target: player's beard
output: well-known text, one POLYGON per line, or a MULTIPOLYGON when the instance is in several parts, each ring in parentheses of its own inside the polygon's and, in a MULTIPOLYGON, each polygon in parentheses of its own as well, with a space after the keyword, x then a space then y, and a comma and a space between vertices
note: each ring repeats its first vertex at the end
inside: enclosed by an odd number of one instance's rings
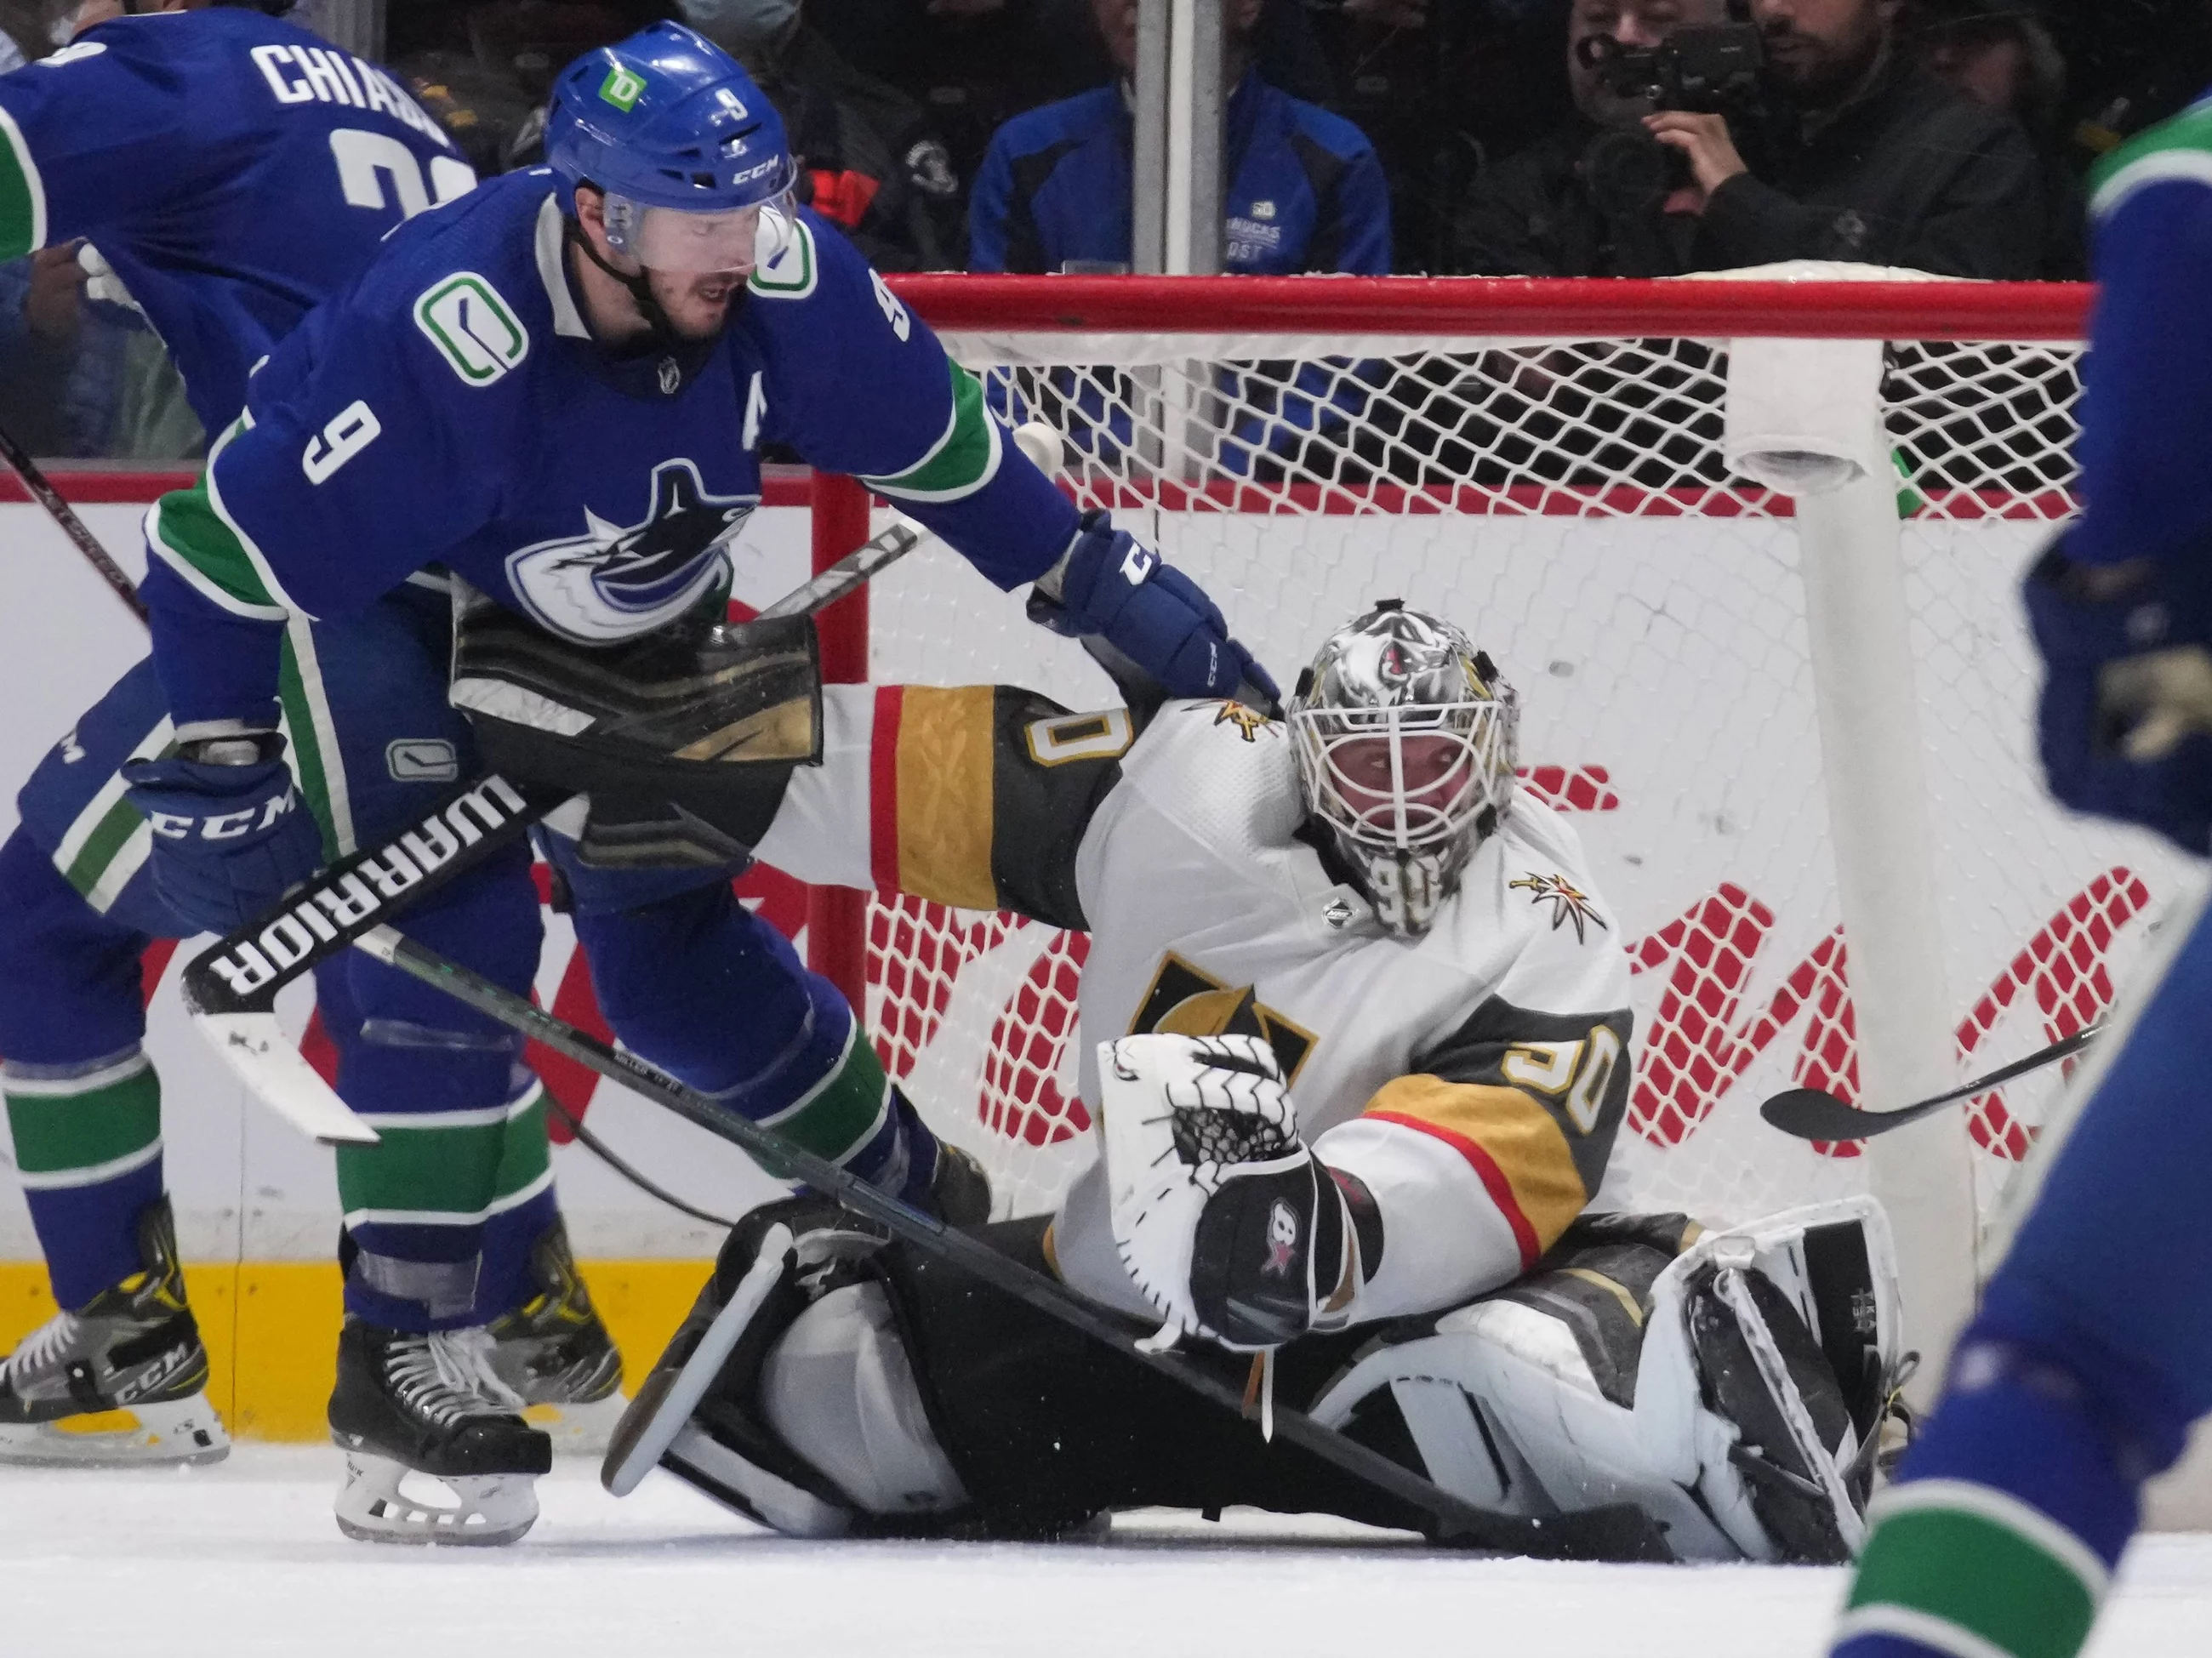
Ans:
POLYGON ((677 336, 684 341, 702 344, 714 340, 725 330, 747 282, 747 271, 670 272, 648 270, 646 273, 648 287, 677 336))

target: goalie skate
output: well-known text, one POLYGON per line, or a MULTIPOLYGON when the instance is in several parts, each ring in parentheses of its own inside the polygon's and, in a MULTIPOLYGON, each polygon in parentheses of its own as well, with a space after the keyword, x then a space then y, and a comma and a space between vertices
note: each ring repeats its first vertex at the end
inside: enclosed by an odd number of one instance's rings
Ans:
POLYGON ((169 1206, 165 1198, 148 1206, 138 1220, 143 1270, 110 1287, 82 1309, 58 1313, 0 1362, 0 1464, 98 1467, 168 1463, 198 1464, 220 1461, 230 1448, 227 1433, 204 1394, 209 1359, 184 1294, 169 1206))
POLYGON ((337 1382, 328 1411, 333 1441, 347 1453, 345 1477, 336 1503, 337 1522, 345 1534, 359 1540, 401 1544, 495 1546, 516 1540, 529 1530, 539 1511, 532 1481, 550 1469, 550 1441, 520 1418, 519 1399, 496 1381, 486 1352, 490 1339, 482 1328, 424 1335, 398 1332, 349 1319, 340 1335, 337 1382))

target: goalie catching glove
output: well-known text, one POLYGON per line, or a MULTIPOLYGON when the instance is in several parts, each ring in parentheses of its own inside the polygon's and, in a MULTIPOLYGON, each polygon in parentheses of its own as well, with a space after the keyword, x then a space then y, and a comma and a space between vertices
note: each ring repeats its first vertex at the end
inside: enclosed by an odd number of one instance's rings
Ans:
POLYGON ((1137 1289, 1173 1328, 1243 1352, 1277 1347, 1309 1332, 1346 1322, 1360 1276, 1357 1238, 1346 1201, 1331 1172, 1303 1141, 1280 1066, 1267 1042, 1257 1037, 1145 1035, 1101 1044, 1099 1069, 1111 1227, 1121 1260, 1137 1289))

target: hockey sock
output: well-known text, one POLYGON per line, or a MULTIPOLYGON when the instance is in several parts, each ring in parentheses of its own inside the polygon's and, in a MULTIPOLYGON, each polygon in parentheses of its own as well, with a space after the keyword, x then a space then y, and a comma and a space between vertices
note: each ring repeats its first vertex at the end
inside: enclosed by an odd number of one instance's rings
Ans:
POLYGON ((74 1309, 140 1268, 136 1218, 163 1190, 159 1080, 139 1047, 145 1028, 140 957, 148 937, 105 914, 66 881, 48 852, 20 827, 0 848, 0 1078, 21 1180, 59 1306, 74 1309))
MULTIPOLYGON (((339 1195, 352 1250, 346 1276, 346 1310, 375 1325, 416 1333, 473 1323, 485 1290, 483 1229, 492 1215, 526 1208, 552 1189, 543 1086, 521 1062, 521 1038, 437 990, 356 954, 331 963, 317 978, 328 1031, 338 1054, 337 1092, 380 1136, 376 1145, 341 1147, 337 1157, 339 1195)), ((535 892, 520 850, 514 857, 457 884, 407 916, 408 933, 515 990, 528 990, 542 940, 535 892)))
POLYGON ((937 1142, 891 1087, 875 1053, 836 987, 803 968, 787 940, 737 901, 725 881, 628 910, 578 910, 575 921, 610 1026, 628 1047, 747 1116, 869 1181, 910 1197, 927 1192, 934 1170, 937 1142))
POLYGON ((2085 1642, 2119 1558, 2138 1521, 2140 1485, 2151 1463, 2115 1433, 2106 1413, 2072 1373, 2027 1348, 1971 1332, 1961 1341, 1945 1399, 1905 1461, 1901 1479, 1874 1501, 1874 1525, 1839 1625, 1832 1658, 2073 1658, 2085 1642))
POLYGON ((136 1045, 125 1052, 78 1066, 40 1066, 9 1060, 0 1071, 20 1180, 47 1264, 55 1301, 66 1310, 78 1308, 141 1268, 136 1218, 164 1190, 158 1076, 136 1045))

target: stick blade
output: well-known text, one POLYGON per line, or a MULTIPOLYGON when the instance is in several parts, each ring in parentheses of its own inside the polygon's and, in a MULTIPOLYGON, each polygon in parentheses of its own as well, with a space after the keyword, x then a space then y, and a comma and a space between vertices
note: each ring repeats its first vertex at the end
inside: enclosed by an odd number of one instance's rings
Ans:
POLYGON ((1829 1093, 1815 1089, 1794 1089, 1771 1097, 1760 1106, 1760 1115, 1771 1127, 1784 1133, 1800 1139, 1833 1142, 1857 1141, 1878 1132, 1869 1115, 1829 1093))
POLYGON ((280 1118, 310 1138, 328 1145, 374 1145, 380 1137, 338 1097, 283 1031, 273 1012, 237 1012, 194 1015, 194 1023, 236 1076, 280 1118))

